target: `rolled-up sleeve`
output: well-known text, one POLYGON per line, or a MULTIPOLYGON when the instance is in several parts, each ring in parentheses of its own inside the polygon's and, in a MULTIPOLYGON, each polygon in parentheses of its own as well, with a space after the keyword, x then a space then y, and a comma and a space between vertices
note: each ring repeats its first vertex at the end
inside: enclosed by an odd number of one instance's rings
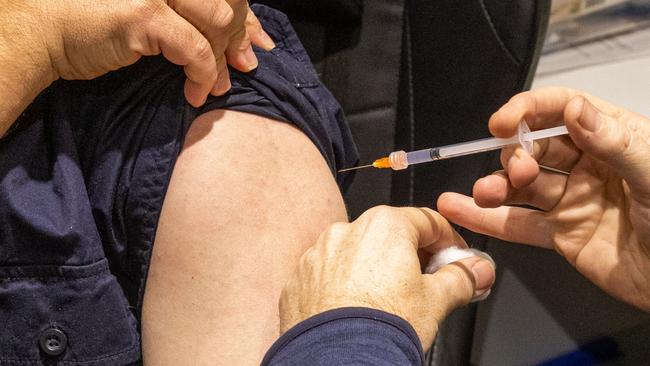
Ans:
POLYGON ((424 360, 422 347, 416 332, 410 324, 400 317, 376 309, 351 307, 331 310, 317 315, 306 320, 293 327, 279 338, 268 351, 262 363, 263 366, 294 365, 422 365, 424 360))

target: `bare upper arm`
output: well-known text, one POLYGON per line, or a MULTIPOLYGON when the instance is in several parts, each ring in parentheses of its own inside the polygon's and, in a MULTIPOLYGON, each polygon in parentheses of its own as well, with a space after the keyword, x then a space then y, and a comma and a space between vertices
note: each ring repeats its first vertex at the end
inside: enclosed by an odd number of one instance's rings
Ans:
POLYGON ((160 217, 145 294, 143 313, 143 342, 144 360, 147 365, 258 364, 266 350, 278 335, 279 325, 277 303, 283 285, 300 256, 331 222, 347 220, 344 204, 336 183, 322 155, 309 139, 292 125, 245 113, 217 110, 202 115, 192 124, 175 167, 160 217))

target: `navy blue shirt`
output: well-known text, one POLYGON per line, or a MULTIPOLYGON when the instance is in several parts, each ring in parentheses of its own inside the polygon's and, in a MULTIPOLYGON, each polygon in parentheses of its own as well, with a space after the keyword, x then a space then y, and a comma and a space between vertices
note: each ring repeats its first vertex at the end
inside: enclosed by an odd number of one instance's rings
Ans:
POLYGON ((278 47, 271 52, 255 49, 260 68, 250 73, 230 72, 234 88, 224 97, 210 97, 204 108, 194 109, 186 103, 183 93, 184 74, 182 69, 160 57, 148 57, 131 66, 90 81, 58 81, 44 91, 20 117, 6 136, 0 140, 0 365, 60 365, 109 366, 130 364, 140 361, 139 315, 156 227, 173 167, 191 122, 201 113, 221 108, 253 113, 294 124, 306 134, 322 153, 342 190, 349 184, 350 175, 337 175, 335 170, 356 164, 357 154, 340 106, 319 80, 303 48, 285 16, 267 7, 253 5, 253 10, 278 47))
POLYGON ((421 344, 415 331, 410 324, 400 317, 374 309, 364 308, 342 308, 321 313, 302 322, 292 328, 279 338, 267 353, 262 363, 263 366, 300 365, 312 365, 316 366, 337 365, 415 366, 423 364, 424 360, 421 344))

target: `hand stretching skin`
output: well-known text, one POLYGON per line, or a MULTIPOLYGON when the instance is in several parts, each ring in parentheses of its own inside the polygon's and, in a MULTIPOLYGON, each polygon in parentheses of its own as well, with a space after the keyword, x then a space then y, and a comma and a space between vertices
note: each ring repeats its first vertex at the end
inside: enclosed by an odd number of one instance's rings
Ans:
POLYGON ((26 2, 0 0, 0 60, 3 64, 0 74, 0 137, 40 91, 57 79, 92 79, 105 73, 134 63, 142 56, 162 54, 171 62, 183 66, 186 74, 185 94, 190 105, 201 106, 209 93, 216 95, 224 94, 230 87, 227 63, 244 72, 257 68, 257 60, 251 49, 251 42, 268 50, 275 46, 250 10, 246 0, 101 0, 97 1, 41 0, 26 2))
POLYGON ((422 274, 418 248, 430 254, 447 246, 467 247, 466 243, 439 214, 427 208, 406 208, 376 207, 367 211, 352 223, 336 223, 322 234, 315 245, 303 255, 297 269, 285 286, 280 302, 281 333, 299 322, 324 311, 344 307, 364 307, 377 309, 397 315, 408 321, 415 329, 425 347, 432 343, 440 323, 452 310, 468 303, 472 297, 488 290, 494 282, 495 270, 489 262, 478 257, 468 258, 445 266, 433 274, 422 274))
POLYGON ((501 157, 505 171, 499 171, 476 182, 473 191, 474 199, 453 193, 445 193, 438 200, 438 209, 448 219, 472 230, 509 241, 554 249, 566 258, 581 273, 608 293, 646 311, 650 311, 650 120, 583 92, 566 88, 551 87, 516 95, 490 118, 489 127, 495 136, 504 137, 513 135, 520 120, 525 119, 533 130, 556 126, 564 120, 570 135, 536 143, 533 158, 521 149, 503 151, 501 157), (538 163, 570 172, 569 176, 546 171, 539 171, 538 163), (540 210, 508 206, 512 204, 527 204, 540 210))

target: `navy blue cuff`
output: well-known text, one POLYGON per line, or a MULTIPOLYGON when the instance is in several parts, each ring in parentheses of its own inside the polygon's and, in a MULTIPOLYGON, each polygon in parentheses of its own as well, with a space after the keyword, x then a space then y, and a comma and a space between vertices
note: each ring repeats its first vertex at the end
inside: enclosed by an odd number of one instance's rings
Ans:
POLYGON ((306 364, 312 365, 351 364, 396 365, 422 365, 424 360, 422 346, 414 329, 407 321, 395 315, 371 308, 350 307, 331 310, 312 317, 298 324, 285 333, 273 344, 262 361, 263 366, 306 364))

